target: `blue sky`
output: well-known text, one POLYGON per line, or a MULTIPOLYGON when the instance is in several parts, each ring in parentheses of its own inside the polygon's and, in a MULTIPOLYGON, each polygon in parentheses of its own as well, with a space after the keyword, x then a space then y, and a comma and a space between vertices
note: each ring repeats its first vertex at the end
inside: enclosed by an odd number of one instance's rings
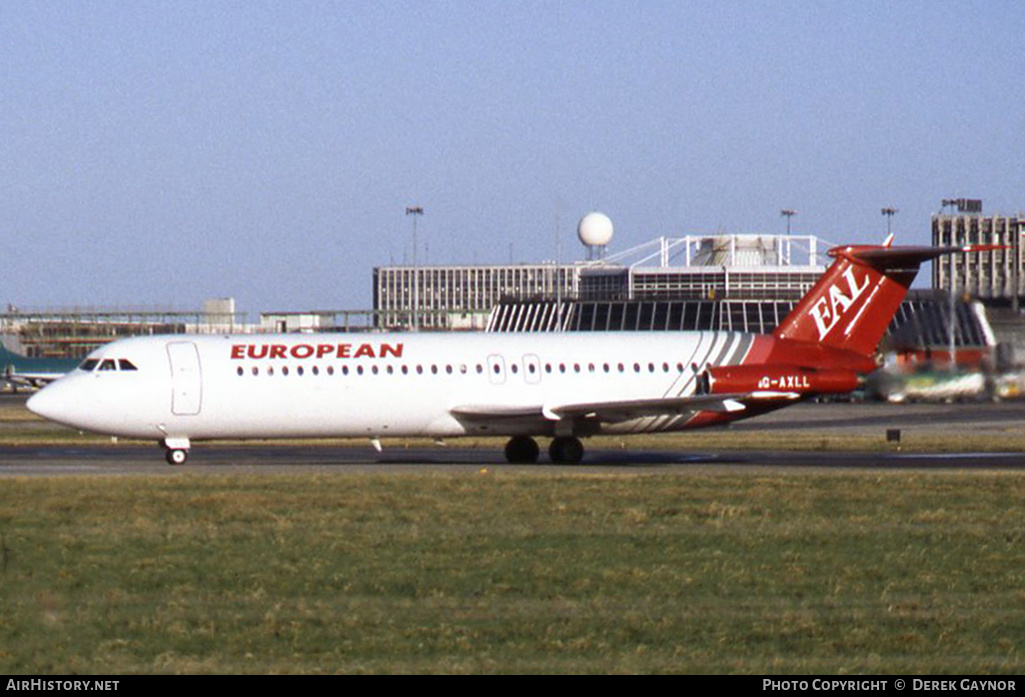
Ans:
POLYGON ((929 217, 946 197, 981 197, 988 214, 1025 210, 1025 4, 1018 0, 969 2, 546 1, 280 2, 60 2, 0 0, 0 239, 7 254, 0 302, 26 307, 117 305, 198 308, 204 298, 235 296, 242 311, 369 308, 372 267, 410 259, 411 224, 404 207, 420 204, 420 258, 437 264, 551 260, 559 230, 563 260, 584 257, 575 237, 575 222, 590 209, 606 212, 617 226, 612 252, 664 235, 783 232, 780 208, 797 209, 792 230, 838 242, 873 242, 885 234, 884 205, 901 209, 892 222, 900 243, 929 243, 929 217))

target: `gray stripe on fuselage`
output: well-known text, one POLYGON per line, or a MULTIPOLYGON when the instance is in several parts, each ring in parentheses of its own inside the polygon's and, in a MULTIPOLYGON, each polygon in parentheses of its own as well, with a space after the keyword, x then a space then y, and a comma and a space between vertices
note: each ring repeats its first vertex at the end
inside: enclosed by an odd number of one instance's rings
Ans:
POLYGON ((702 345, 706 338, 706 332, 702 332, 700 339, 691 358, 690 366, 691 370, 690 376, 677 395, 682 397, 692 381, 696 380, 697 374, 709 364, 707 362, 709 357, 715 349, 716 344, 719 338, 719 332, 708 332, 710 339, 706 350, 703 357, 699 360, 695 362, 694 357, 701 351, 702 345))
POLYGON ((736 365, 742 362, 744 358, 747 354, 754 340, 753 334, 739 334, 739 340, 737 348, 730 357, 728 365, 736 365))
POLYGON ((723 365, 727 355, 730 354, 731 350, 733 349, 737 339, 737 335, 729 333, 726 338, 725 344, 722 350, 717 357, 711 364, 714 367, 723 365))
POLYGON ((694 345, 694 348, 691 354, 684 362, 684 371, 678 374, 665 392, 663 396, 666 397, 673 395, 678 396, 682 396, 691 382, 696 378, 696 373, 691 367, 694 363, 694 358, 701 349, 701 345, 705 339, 705 332, 701 331, 698 340, 694 345), (678 390, 676 386, 682 382, 678 390))

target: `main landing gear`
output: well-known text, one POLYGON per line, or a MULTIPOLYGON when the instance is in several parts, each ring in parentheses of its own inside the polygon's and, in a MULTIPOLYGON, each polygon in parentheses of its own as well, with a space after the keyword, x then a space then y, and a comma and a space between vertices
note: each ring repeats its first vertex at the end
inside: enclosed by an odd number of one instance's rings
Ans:
POLYGON ((581 442, 578 438, 570 436, 555 437, 549 446, 549 454, 551 459, 554 463, 565 464, 577 464, 582 460, 584 453, 584 448, 581 442))
MULTIPOLYGON (((549 448, 549 455, 553 463, 562 464, 577 464, 583 459, 584 447, 578 438, 570 436, 561 436, 553 439, 549 448)), ((540 449, 536 441, 528 436, 515 436, 509 440, 505 448, 505 456, 508 462, 515 464, 532 464, 537 462, 540 454, 540 449)))

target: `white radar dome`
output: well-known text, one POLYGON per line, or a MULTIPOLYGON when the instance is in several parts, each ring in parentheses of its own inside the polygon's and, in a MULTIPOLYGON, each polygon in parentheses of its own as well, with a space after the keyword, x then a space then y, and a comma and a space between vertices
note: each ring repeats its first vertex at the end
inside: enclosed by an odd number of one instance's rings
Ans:
POLYGON ((601 247, 607 245, 613 237, 613 224, 609 217, 599 212, 590 212, 579 221, 577 231, 580 242, 589 247, 601 247))

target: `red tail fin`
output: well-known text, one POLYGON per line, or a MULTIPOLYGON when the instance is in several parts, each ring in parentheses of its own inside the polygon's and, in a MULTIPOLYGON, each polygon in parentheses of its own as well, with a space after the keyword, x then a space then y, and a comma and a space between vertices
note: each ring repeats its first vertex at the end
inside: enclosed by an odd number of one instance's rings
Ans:
POLYGON ((828 251, 836 260, 773 333, 775 337, 813 343, 870 356, 875 353, 879 342, 900 305, 922 262, 953 252, 978 251, 982 247, 925 247, 847 246, 828 251))

